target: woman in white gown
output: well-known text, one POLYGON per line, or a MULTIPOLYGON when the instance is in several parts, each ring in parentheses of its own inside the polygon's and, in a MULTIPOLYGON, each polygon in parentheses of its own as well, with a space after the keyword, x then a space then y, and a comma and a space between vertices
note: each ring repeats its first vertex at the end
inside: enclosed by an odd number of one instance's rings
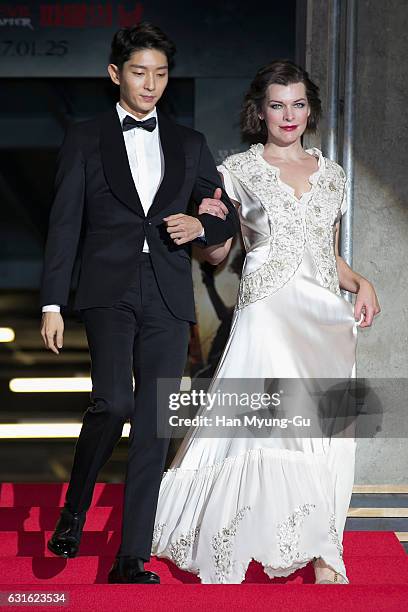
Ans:
MULTIPOLYGON (((315 129, 320 112, 318 90, 305 71, 288 61, 271 63, 258 72, 247 95, 242 112, 243 132, 262 140, 243 153, 228 157, 219 168, 227 194, 238 205, 246 256, 230 335, 208 392, 213 394, 228 388, 226 379, 347 378, 354 377, 357 325, 370 326, 374 315, 380 310, 372 284, 350 269, 337 253, 339 221, 346 208, 346 176, 339 165, 323 156, 317 148, 303 150, 300 137, 306 129, 315 129), (341 296, 340 287, 357 294, 355 308, 341 296)), ((203 583, 242 583, 251 558, 261 562, 268 577, 286 576, 313 560, 317 582, 348 582, 342 551, 342 536, 353 485, 355 452, 354 438, 314 437, 206 437, 205 427, 192 427, 161 483, 151 554, 170 559, 182 569, 198 574, 203 583)), ((206 258, 215 264, 227 257, 230 242, 206 249, 206 258)), ((223 216, 222 205, 202 203, 200 210, 223 216)), ((207 412, 203 404, 197 415, 207 412)))

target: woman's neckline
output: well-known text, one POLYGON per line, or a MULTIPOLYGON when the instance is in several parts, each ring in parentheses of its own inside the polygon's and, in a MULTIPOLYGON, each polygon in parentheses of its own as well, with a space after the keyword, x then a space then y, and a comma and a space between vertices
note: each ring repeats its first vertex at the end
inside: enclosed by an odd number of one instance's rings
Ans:
POLYGON ((308 149, 304 149, 305 153, 315 157, 318 163, 318 167, 308 178, 310 185, 310 189, 307 191, 302 193, 299 198, 295 193, 295 190, 292 186, 285 182, 280 177, 280 168, 270 163, 263 157, 264 147, 263 143, 257 143, 251 147, 253 147, 261 160, 267 167, 275 172, 277 180, 280 186, 291 194, 297 202, 301 202, 304 197, 308 196, 312 193, 318 177, 323 169, 324 162, 324 158, 321 151, 316 146, 308 149))

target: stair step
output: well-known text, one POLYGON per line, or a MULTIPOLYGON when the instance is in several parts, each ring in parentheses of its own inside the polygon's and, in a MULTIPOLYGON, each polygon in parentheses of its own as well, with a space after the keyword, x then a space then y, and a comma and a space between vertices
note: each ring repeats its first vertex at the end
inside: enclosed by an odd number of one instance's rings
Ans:
POLYGON ((408 518, 408 507, 357 507, 353 508, 350 508, 348 512, 348 517, 353 518, 408 518))
MULTIPOLYGON (((2 483, 0 486, 0 507, 17 507, 30 505, 35 506, 48 507, 63 507, 65 500, 65 495, 68 487, 68 483, 2 483)), ((112 483, 96 483, 92 501, 92 506, 100 505, 103 506, 116 506, 122 503, 124 487, 123 483, 114 484, 112 483)))
MULTIPOLYGON (((105 583, 114 557, 85 556, 67 560, 59 558, 29 557, 0 558, 0 584, 6 583, 10 584, 40 583, 49 585, 54 583, 65 584, 75 584, 105 583)), ((408 584, 408 559, 400 556, 375 556, 371 557, 345 558, 349 579, 352 584, 408 584)), ((153 558, 145 567, 160 574, 163 584, 180 583, 196 583, 200 581, 197 576, 183 571, 167 560, 153 558)), ((288 577, 275 579, 274 582, 283 582, 293 584, 314 583, 314 574, 312 565, 310 562, 306 567, 299 570, 288 577)), ((252 562, 247 573, 246 582, 266 583, 270 582, 259 563, 252 562)))
MULTIPOLYGON (((61 511, 61 507, 41 506, 19 506, 15 507, 0 507, 0 531, 37 531, 54 529, 61 511)), ((111 506, 91 506, 87 514, 85 526, 85 531, 116 530, 121 527, 122 517, 122 505, 111 506)), ((346 523, 346 531, 406 531, 405 527, 408 527, 407 519, 401 517, 389 518, 376 518, 348 517, 346 523)))
MULTIPOLYGON (((43 556, 48 557, 55 558, 52 552, 49 551, 46 544, 53 532, 51 529, 46 531, 33 531, 29 532, 7 531, 0 532, 0 557, 31 556, 39 557, 43 556)), ((84 532, 81 539, 80 550, 78 556, 88 556, 99 555, 114 556, 119 548, 121 537, 121 531, 107 531, 92 531, 84 532)))
MULTIPOLYGON (((247 584, 241 585, 210 585, 190 584, 187 589, 183 584, 162 584, 156 588, 146 589, 144 585, 111 585, 105 584, 93 585, 53 583, 52 590, 36 583, 25 585, 17 590, 26 592, 65 592, 69 603, 60 608, 66 612, 75 612, 96 609, 100 612, 111 612, 114 606, 115 612, 127 612, 131 610, 166 610, 166 612, 201 612, 211 610, 223 610, 223 612, 236 612, 236 610, 249 610, 253 612, 264 612, 272 607, 267 605, 268 598, 273 597, 273 609, 288 612, 296 612, 319 609, 326 610, 347 610, 347 612, 360 612, 369 608, 378 612, 405 612, 408 587, 402 584, 390 585, 381 585, 373 584, 368 587, 359 585, 319 586, 307 584, 296 584, 290 589, 284 584, 273 584, 273 595, 266 585, 247 584)), ((2 584, 3 592, 16 590, 15 584, 2 584)))
POLYGON ((348 531, 367 531, 371 532, 376 531, 386 531, 399 532, 408 530, 408 518, 360 518, 347 518, 345 528, 348 531))
MULTIPOLYGON (((406 557, 405 549, 397 537, 393 532, 345 532, 343 542, 345 556, 350 557, 381 556, 406 557)), ((56 558, 46 547, 46 543, 52 534, 54 530, 36 531, 13 531, 0 531, 0 557, 27 556, 34 556, 39 557, 43 556, 56 558)), ((100 531, 85 531, 82 536, 79 556, 91 556, 95 555, 114 556, 119 548, 121 535, 120 530, 104 530, 100 531)))
POLYGON ((365 494, 353 493, 351 498, 350 509, 355 508, 361 508, 365 507, 368 508, 375 507, 379 508, 396 507, 408 507, 408 494, 399 494, 395 493, 391 494, 365 494))
MULTIPOLYGON (((19 506, 15 508, 0 508, 0 531, 34 531, 53 530, 60 515, 60 508, 19 506)), ((117 508, 100 506, 100 507, 95 506, 90 508, 87 514, 84 531, 111 531, 120 529, 122 521, 122 515, 121 508, 117 508)))

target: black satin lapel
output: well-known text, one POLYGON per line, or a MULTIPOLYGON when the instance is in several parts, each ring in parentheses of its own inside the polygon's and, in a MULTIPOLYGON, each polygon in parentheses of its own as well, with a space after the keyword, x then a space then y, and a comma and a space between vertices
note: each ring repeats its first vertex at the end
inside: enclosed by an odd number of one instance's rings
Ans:
POLYGON ((116 109, 103 115, 101 129, 101 151, 102 161, 106 179, 114 195, 130 208, 135 211, 138 215, 145 216, 141 202, 133 180, 119 118, 116 109))
POLYGON ((146 216, 150 217, 156 214, 175 198, 182 186, 185 179, 185 158, 184 151, 180 143, 180 135, 175 124, 164 116, 161 112, 158 112, 158 121, 161 145, 163 153, 165 169, 163 178, 152 204, 146 216))

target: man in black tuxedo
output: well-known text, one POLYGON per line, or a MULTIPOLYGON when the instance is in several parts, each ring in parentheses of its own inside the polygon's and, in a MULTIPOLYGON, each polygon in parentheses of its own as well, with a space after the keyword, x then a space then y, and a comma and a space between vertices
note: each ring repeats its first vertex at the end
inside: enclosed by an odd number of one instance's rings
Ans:
POLYGON ((82 313, 90 351, 92 383, 91 403, 84 415, 64 507, 48 546, 55 554, 65 557, 76 556, 98 473, 110 456, 121 435, 124 422, 130 418, 131 428, 125 487, 121 546, 109 575, 109 583, 159 583, 157 574, 144 570, 144 563, 149 560, 157 501, 170 435, 159 437, 157 433, 158 417, 168 406, 157 405, 157 379, 164 378, 174 380, 171 392, 178 391, 186 360, 190 323, 195 321, 190 246, 196 240, 209 246, 222 243, 235 234, 239 226, 237 213, 222 188, 214 162, 202 133, 174 124, 155 108, 165 88, 175 48, 165 34, 151 24, 141 24, 135 27, 119 30, 114 37, 108 70, 112 81, 120 86, 120 100, 116 108, 94 119, 72 125, 68 130, 59 155, 55 199, 51 211, 42 282, 41 301, 43 309, 42 334, 46 347, 58 354, 63 342, 64 323, 59 308, 67 304, 74 262, 80 241, 82 246, 80 275, 74 307, 82 313), (211 214, 187 215, 189 203, 208 203, 211 214))

